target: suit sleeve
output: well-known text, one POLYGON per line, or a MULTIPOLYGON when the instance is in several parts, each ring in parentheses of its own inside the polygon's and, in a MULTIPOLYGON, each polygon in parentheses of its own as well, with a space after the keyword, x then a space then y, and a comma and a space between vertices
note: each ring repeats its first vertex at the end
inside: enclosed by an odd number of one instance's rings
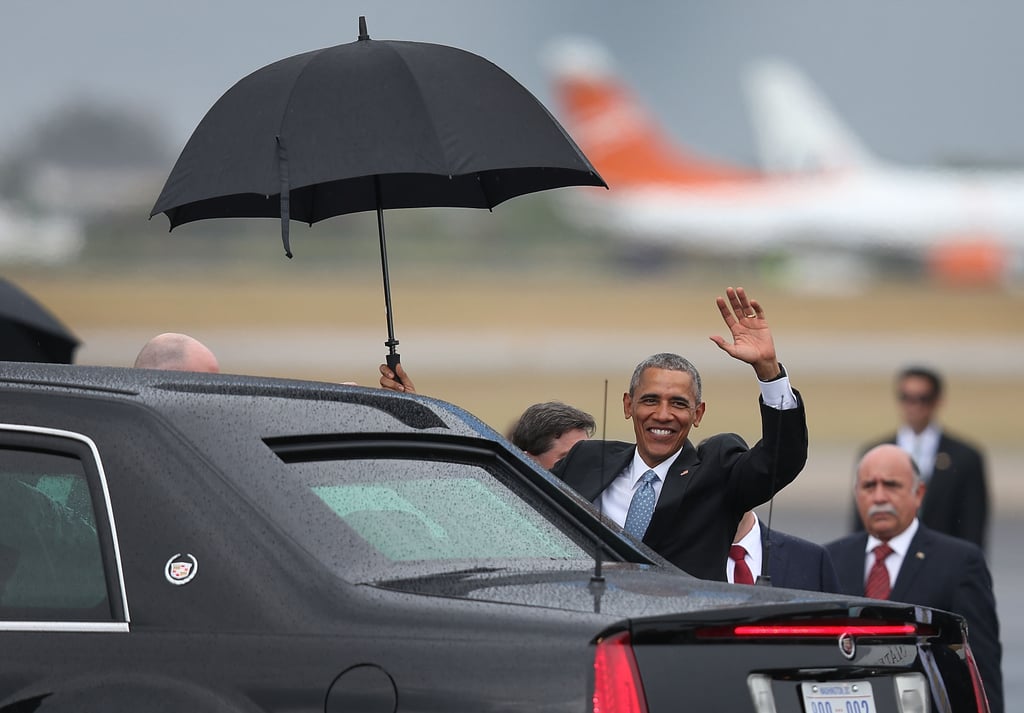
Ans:
POLYGON ((829 552, 823 546, 821 550, 820 575, 820 591, 832 593, 841 593, 837 572, 829 552))
POLYGON ((984 549, 988 517, 988 498, 983 457, 978 451, 972 448, 964 456, 971 465, 961 469, 957 474, 962 486, 958 493, 961 506, 961 513, 956 522, 956 531, 951 534, 972 542, 984 549))
POLYGON ((718 441, 721 466, 727 474, 730 497, 737 512, 741 513, 764 503, 796 478, 806 463, 808 448, 808 438, 804 405, 800 392, 795 392, 799 401, 796 409, 779 410, 766 405, 761 401, 762 438, 748 450, 742 439, 732 433, 710 439, 718 441))

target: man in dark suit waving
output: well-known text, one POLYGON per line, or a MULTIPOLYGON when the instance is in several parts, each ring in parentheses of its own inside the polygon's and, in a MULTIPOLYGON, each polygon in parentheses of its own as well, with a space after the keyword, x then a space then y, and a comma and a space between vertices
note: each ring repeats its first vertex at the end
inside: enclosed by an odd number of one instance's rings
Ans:
POLYGON ((717 298, 718 308, 733 337, 732 344, 719 336, 710 337, 723 351, 754 368, 761 390, 762 439, 750 448, 736 433, 711 436, 696 447, 687 439, 691 429, 698 427, 705 411, 699 373, 690 362, 677 354, 659 353, 641 362, 634 371, 628 390, 623 396, 624 416, 633 421, 636 442, 580 441, 552 471, 597 506, 607 516, 678 567, 698 577, 726 581, 726 558, 742 514, 767 500, 797 476, 807 460, 808 441, 804 409, 776 355, 773 339, 761 305, 748 297, 742 288, 727 288, 727 299, 717 298))
POLYGON ((899 601, 951 611, 964 616, 968 625, 968 639, 978 665, 993 713, 1003 713, 1003 697, 999 629, 991 576, 982 551, 975 544, 934 531, 919 522, 917 513, 925 496, 925 486, 910 455, 895 444, 882 444, 863 455, 858 467, 855 495, 858 510, 866 531, 850 535, 826 545, 838 573, 840 593, 899 601))

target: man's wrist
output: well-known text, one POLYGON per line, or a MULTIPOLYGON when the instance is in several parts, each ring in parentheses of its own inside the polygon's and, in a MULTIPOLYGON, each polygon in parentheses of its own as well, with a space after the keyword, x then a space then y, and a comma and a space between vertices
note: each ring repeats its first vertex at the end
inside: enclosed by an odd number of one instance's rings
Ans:
POLYGON ((774 364, 766 365, 762 367, 755 368, 755 372, 759 381, 767 383, 781 379, 788 376, 783 366, 780 362, 774 362, 774 364))

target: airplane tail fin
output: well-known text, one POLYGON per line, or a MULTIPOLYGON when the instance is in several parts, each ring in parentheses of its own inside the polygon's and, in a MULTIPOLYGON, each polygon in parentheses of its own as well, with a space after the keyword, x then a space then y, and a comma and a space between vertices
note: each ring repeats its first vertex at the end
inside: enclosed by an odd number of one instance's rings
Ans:
POLYGON ((855 135, 842 121, 805 76, 794 66, 780 59, 765 59, 752 64, 744 76, 744 88, 750 108, 763 170, 792 173, 866 169, 876 164, 876 160, 855 135))
POLYGON ((703 185, 735 181, 755 177, 754 171, 701 158, 676 146, 615 74, 610 56, 605 49, 590 39, 566 38, 552 44, 546 52, 545 61, 554 77, 555 94, 560 120, 612 189, 662 185, 703 185))

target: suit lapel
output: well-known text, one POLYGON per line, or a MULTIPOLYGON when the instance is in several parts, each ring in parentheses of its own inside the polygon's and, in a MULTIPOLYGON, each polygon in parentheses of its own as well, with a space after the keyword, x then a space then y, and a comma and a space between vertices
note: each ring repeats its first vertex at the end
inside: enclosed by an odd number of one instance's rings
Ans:
POLYGON ((918 575, 928 565, 928 555, 930 550, 931 540, 923 526, 919 524, 919 528, 911 542, 889 596, 889 600, 903 601, 911 590, 918 575))
POLYGON ((592 502, 605 490, 608 486, 630 463, 636 448, 628 444, 612 442, 594 442, 599 444, 592 453, 588 453, 582 465, 575 472, 579 474, 576 479, 566 479, 567 483, 579 492, 583 497, 592 502))
POLYGON ((687 440, 679 455, 669 468, 656 511, 661 508, 674 509, 681 500, 687 489, 693 473, 699 463, 696 450, 691 443, 687 440))

